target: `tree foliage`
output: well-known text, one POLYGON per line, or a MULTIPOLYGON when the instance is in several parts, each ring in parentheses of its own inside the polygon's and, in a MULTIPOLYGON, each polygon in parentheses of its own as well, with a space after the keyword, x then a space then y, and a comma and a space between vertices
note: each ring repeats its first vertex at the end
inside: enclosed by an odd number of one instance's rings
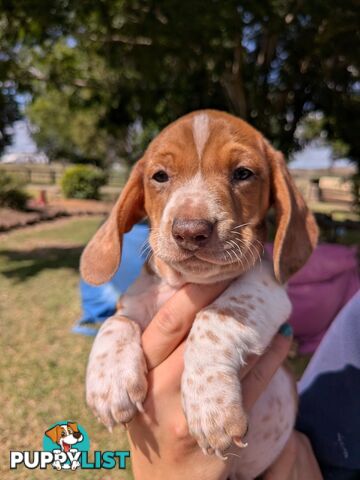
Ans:
POLYGON ((316 0, 309 2, 302 0, 227 1, 215 0, 84 0, 80 2, 69 2, 65 0, 27 0, 8 2, 0 0, 0 22, 4 26, 0 39, 6 35, 12 64, 10 79, 19 91, 30 91, 33 99, 28 108, 28 115, 37 128, 36 141, 53 156, 62 156, 99 163, 113 160, 125 153, 133 160, 145 141, 170 121, 189 111, 200 108, 220 108, 243 117, 260 130, 279 148, 287 153, 309 138, 297 135, 299 125, 304 124, 313 110, 323 114, 321 127, 328 140, 346 145, 350 158, 360 161, 358 81, 359 10, 354 0, 316 0))

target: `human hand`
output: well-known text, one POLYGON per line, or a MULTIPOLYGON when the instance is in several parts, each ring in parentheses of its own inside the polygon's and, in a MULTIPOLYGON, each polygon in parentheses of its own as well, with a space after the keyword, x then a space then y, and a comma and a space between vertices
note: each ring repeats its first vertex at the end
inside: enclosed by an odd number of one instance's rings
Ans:
POLYGON ((276 460, 266 472, 263 476, 263 480, 322 480, 322 476, 309 439, 303 434, 294 430, 282 452, 276 460))
MULTIPOLYGON (((191 327, 194 318, 197 312, 216 298, 226 288, 227 283, 209 286, 187 285, 173 296, 158 313, 143 334, 143 346, 150 371, 148 376, 149 392, 144 405, 145 414, 136 416, 129 425, 129 435, 132 448, 133 469, 136 478, 140 480, 170 478, 174 480, 188 475, 193 479, 216 479, 225 477, 232 461, 225 463, 215 456, 205 457, 188 431, 187 424, 181 407, 180 394, 180 383, 183 367, 184 339, 191 327)), ((286 356, 291 343, 289 338, 277 334, 265 356, 251 358, 241 373, 244 408, 249 411, 263 391, 286 356)))

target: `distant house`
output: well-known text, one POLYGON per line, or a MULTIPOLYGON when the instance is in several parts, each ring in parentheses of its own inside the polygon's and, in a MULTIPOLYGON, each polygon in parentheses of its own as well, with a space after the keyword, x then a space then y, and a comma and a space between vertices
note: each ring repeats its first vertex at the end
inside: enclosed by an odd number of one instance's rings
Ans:
POLYGON ((25 119, 15 122, 9 131, 12 136, 12 143, 6 148, 4 153, 0 160, 1 163, 12 164, 49 164, 49 159, 43 152, 39 152, 36 144, 32 138, 30 126, 28 121, 25 119))
POLYGON ((45 153, 40 152, 40 153, 16 152, 8 153, 3 155, 0 160, 1 163, 12 164, 48 164, 49 160, 45 153))

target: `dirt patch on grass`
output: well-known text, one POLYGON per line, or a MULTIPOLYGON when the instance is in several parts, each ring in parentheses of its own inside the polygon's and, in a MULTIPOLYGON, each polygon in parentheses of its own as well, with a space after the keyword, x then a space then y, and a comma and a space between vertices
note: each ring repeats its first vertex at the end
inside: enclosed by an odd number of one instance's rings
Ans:
POLYGON ((63 199, 54 201, 44 206, 40 206, 33 202, 29 202, 29 209, 26 211, 20 211, 7 208, 0 208, 0 232, 6 232, 14 229, 49 221, 63 217, 86 215, 105 215, 110 211, 112 204, 110 203, 91 200, 84 200, 70 199, 68 200, 63 199))

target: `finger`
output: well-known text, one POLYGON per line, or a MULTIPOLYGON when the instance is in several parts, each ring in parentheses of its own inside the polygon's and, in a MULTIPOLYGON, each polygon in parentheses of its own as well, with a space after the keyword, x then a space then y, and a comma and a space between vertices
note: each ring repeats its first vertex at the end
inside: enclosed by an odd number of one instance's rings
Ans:
MULTIPOLYGON (((242 381, 246 376, 254 367, 258 361, 261 357, 262 356, 256 355, 251 355, 246 359, 246 363, 241 369, 239 377, 242 381)), ((293 333, 291 325, 287 323, 285 323, 280 327, 279 331, 283 336, 288 337, 292 337, 292 333, 293 333)))
POLYGON ((309 439, 303 434, 295 430, 294 434, 296 438, 296 454, 295 471, 297 475, 295 480, 307 480, 310 478, 313 480, 322 480, 323 477, 314 453, 309 439))
POLYGON ((293 432, 285 446, 283 450, 278 457, 265 473, 262 478, 265 480, 295 480, 294 475, 295 466, 297 450, 297 445, 295 437, 294 432, 293 432))
MULTIPOLYGON (((245 410, 249 411, 266 387, 275 373, 287 356, 291 346, 292 336, 285 336, 285 334, 278 333, 275 336, 269 348, 259 359, 254 366, 242 381, 243 391, 243 400, 245 410)), ((291 328, 290 325, 287 329, 286 335, 288 335, 291 328)))
POLYGON ((149 390, 155 390, 155 393, 160 394, 164 388, 167 392, 172 391, 179 391, 181 379, 184 367, 184 360, 185 342, 182 342, 166 359, 166 360, 150 371, 148 375, 149 386, 149 390))
POLYGON ((241 369, 239 377, 242 381, 247 375, 254 367, 258 361, 261 357, 258 355, 251 355, 246 359, 246 363, 241 369))
POLYGON ((187 334, 198 311, 213 301, 220 294, 224 291, 230 282, 221 282, 211 285, 202 285, 190 284, 186 285, 173 295, 160 309, 144 332, 142 338, 142 342, 149 369, 153 368, 165 360, 168 356, 177 346, 187 334))
POLYGON ((160 363, 157 367, 150 370, 147 377, 148 383, 148 390, 144 405, 145 413, 140 416, 146 424, 152 428, 155 425, 159 425, 160 419, 173 418, 177 418, 176 426, 180 428, 187 424, 181 406, 180 397, 181 379, 183 368, 183 360, 185 345, 184 341, 166 358, 164 362, 160 363))

